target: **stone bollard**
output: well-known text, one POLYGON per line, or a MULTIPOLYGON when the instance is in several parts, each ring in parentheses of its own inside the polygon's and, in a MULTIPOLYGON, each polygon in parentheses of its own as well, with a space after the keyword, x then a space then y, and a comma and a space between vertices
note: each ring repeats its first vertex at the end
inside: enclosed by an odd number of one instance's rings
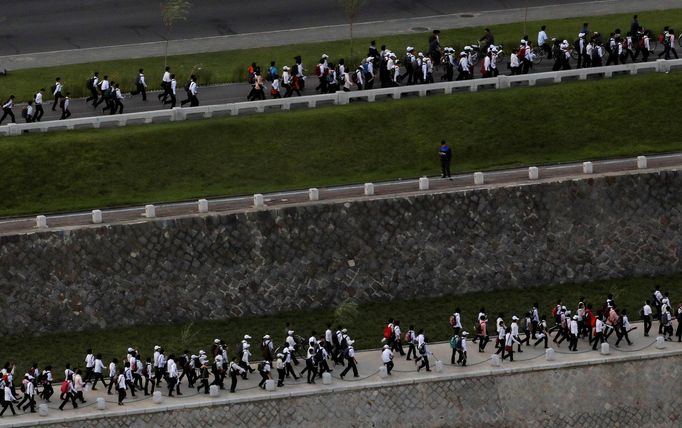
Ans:
POLYGON ((655 345, 656 349, 663 349, 666 347, 665 344, 665 340, 663 336, 658 336, 656 339, 656 343, 655 345))
POLYGON ((100 410, 105 410, 107 406, 106 407, 106 402, 105 398, 101 397, 98 397, 97 400, 97 409, 100 410))
POLYGON ((437 360, 436 362, 435 371, 439 373, 443 372, 444 366, 442 361, 441 360, 437 360))
POLYGON ((483 185, 484 183, 484 174, 481 172, 475 172, 473 176, 474 178, 474 184, 477 185, 483 185))
POLYGON ((374 187, 373 183, 365 183, 364 188, 364 192, 365 196, 370 196, 374 195, 374 187))
POLYGON ((379 369, 378 373, 380 378, 387 378, 388 376, 387 369, 385 366, 381 366, 379 369))
POLYGON ((332 383, 332 377, 330 373, 326 372, 322 374, 322 381, 324 385, 331 385, 332 383))
POLYGON ((546 361, 554 361, 555 359, 555 352, 553 348, 547 348, 545 352, 546 356, 546 361))
POLYGON ((267 379, 265 383, 265 387, 266 391, 274 391, 277 389, 275 380, 273 379, 267 379))
POLYGON ((254 207, 257 208, 263 208, 264 206, 264 196, 261 194, 254 194, 254 207))
POLYGON ((539 177, 539 169, 536 167, 529 167, 528 171, 528 175, 530 180, 537 180, 539 177))
POLYGON ((38 407, 38 412, 39 416, 48 416, 48 405, 46 404, 40 404, 38 407))
POLYGON ((147 204, 149 205, 145 205, 145 216, 148 218, 152 218, 156 217, 155 206, 151 204, 147 204))
POLYGON ((211 385, 209 388, 209 396, 213 398, 215 398, 220 397, 221 391, 219 386, 217 385, 211 385))
POLYGON ((159 391, 155 391, 153 394, 153 402, 156 404, 160 404, 164 401, 164 397, 163 397, 161 392, 159 391))
POLYGON ((309 191, 309 200, 312 201, 318 201, 319 199, 319 190, 316 188, 310 188, 309 191))
POLYGON ((92 211, 92 221, 94 224, 98 224, 102 223, 102 214, 101 210, 97 209, 92 211))
POLYGON ((589 162, 583 162, 583 173, 586 174, 592 174, 593 172, 593 163, 588 161, 589 162))
POLYGON ((198 212, 201 213, 207 213, 208 211, 208 201, 205 199, 199 199, 197 203, 198 203, 198 212))
POLYGON ((493 354, 491 357, 491 365, 494 367, 500 367, 501 365, 501 359, 499 355, 497 354, 493 354))
POLYGON ((610 348, 608 342, 605 342, 601 344, 601 349, 600 351, 602 355, 609 355, 610 353, 610 348))
POLYGON ((420 178, 419 179, 419 190, 423 190, 422 191, 430 189, 429 188, 429 181, 428 177, 422 177, 420 178))
POLYGON ((637 159, 637 168, 640 169, 646 169, 647 167, 647 157, 645 156, 638 156, 637 159))
POLYGON ((36 227, 39 228, 47 228, 47 220, 46 216, 42 215, 38 215, 36 218, 36 227))

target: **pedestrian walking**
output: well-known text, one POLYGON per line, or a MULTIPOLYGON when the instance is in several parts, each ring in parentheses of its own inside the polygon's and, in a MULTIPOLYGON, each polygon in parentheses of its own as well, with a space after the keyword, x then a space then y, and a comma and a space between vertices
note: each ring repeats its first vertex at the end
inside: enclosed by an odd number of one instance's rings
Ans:
POLYGON ((238 374, 243 376, 246 374, 246 370, 240 366, 238 362, 239 358, 235 356, 231 363, 230 362, 229 372, 231 380, 230 390, 231 394, 236 392, 237 380, 238 374))
POLYGON ((441 174, 442 172, 441 178, 451 178, 450 166, 452 157, 452 152, 450 148, 447 144, 445 140, 442 140, 439 150, 439 154, 441 166, 441 174))
POLYGON ((162 93, 158 95, 158 99, 165 104, 167 100, 168 96, 170 96, 170 91, 171 87, 170 86, 171 78, 170 67, 166 66, 163 74, 161 83, 161 87, 163 91, 162 93))
POLYGON ((54 96, 54 101, 52 107, 52 111, 56 111, 56 108, 59 103, 62 96, 63 85, 62 85, 60 77, 57 77, 55 83, 52 88, 53 98, 54 96))
POLYGON ((98 86, 100 83, 99 72, 95 71, 92 77, 86 81, 86 87, 90 92, 90 96, 86 98, 85 102, 87 103, 91 101, 93 102, 93 108, 96 104, 98 99, 98 86))
POLYGON ((123 401, 126 397, 126 391, 128 384, 124 374, 120 373, 115 380, 113 379, 111 380, 111 384, 116 384, 116 388, 118 393, 118 405, 120 406, 124 405, 123 401))
POLYGON ((383 364, 386 368, 388 376, 389 375, 391 375, 391 370, 392 370, 394 366, 393 359, 393 353, 390 348, 389 345, 384 345, 382 352, 382 360, 383 364))
POLYGON ((33 122, 34 114, 33 100, 28 100, 27 105, 22 108, 21 114, 26 123, 30 123, 33 122))
MULTIPOLYGON (((633 345, 629 338, 628 334, 630 329, 630 325, 626 309, 623 309, 621 312, 618 323, 618 326, 620 333, 616 342, 615 345, 617 348, 621 342, 624 338, 629 345, 633 345)), ((682 332, 678 327, 678 331, 682 332)))
POLYGON ((64 120, 69 118, 71 115, 71 113, 69 109, 70 103, 70 93, 68 92, 67 91, 66 95, 61 98, 60 104, 60 108, 62 112, 60 118, 60 120, 64 120))
POLYGON ((60 398, 63 400, 59 407, 59 410, 63 410, 64 407, 70 400, 74 409, 78 407, 76 400, 77 395, 73 381, 67 378, 62 382, 60 390, 61 393, 60 398))
MULTIPOLYGON (((199 105, 199 101, 197 97, 198 91, 197 77, 195 75, 191 75, 190 81, 187 88, 187 96, 189 97, 181 102, 181 107, 188 103, 190 103, 191 108, 199 105)), ((264 94, 262 98, 264 100, 264 94)))
POLYGON ((13 112, 12 109, 13 109, 15 96, 14 95, 10 95, 6 102, 2 105, 3 113, 2 117, 0 117, 0 126, 4 120, 7 116, 9 116, 12 123, 16 123, 15 117, 13 112))
POLYGON ((266 389, 266 381, 271 379, 271 362, 268 358, 259 363, 258 367, 258 371, 261 376, 261 380, 258 385, 262 389, 266 389))
POLYGON ((113 103, 113 107, 110 111, 110 114, 115 114, 117 110, 119 114, 123 114, 123 105, 122 101, 124 97, 117 82, 114 86, 114 90, 112 94, 113 103))
POLYGON ((8 375, 4 375, 3 379, 4 387, 4 399, 2 403, 3 408, 0 412, 0 417, 4 415, 5 411, 9 408, 14 416, 16 412, 13 405, 16 399, 12 392, 12 390, 7 383, 8 379, 8 375))
POLYGON ((141 67, 135 80, 136 89, 130 93, 131 97, 141 93, 142 97, 142 101, 147 101, 147 97, 146 93, 147 85, 145 80, 144 71, 141 67))

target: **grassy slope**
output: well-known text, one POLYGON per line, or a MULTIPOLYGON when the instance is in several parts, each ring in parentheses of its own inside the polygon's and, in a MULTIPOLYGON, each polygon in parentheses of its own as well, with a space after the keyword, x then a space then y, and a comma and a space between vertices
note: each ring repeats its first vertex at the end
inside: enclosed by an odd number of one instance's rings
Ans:
MULTIPOLYGON (((280 65, 292 65, 294 55, 301 55, 309 72, 322 53, 326 52, 334 62, 341 57, 349 57, 349 40, 302 44, 191 55, 170 56, 169 61, 180 82, 186 80, 194 67, 199 66, 203 69, 199 73, 200 84, 244 81, 247 66, 254 61, 263 66, 274 60, 280 65)), ((142 66, 147 72, 147 80, 154 89, 161 76, 164 62, 162 57, 124 60, 21 70, 11 73, 8 77, 0 79, 0 99, 4 99, 12 92, 21 100, 29 99, 41 86, 49 90, 56 76, 61 76, 67 90, 77 97, 86 94, 85 81, 95 69, 123 84, 123 88, 132 88, 137 69, 142 66)), ((547 24, 549 35, 573 41, 584 22, 588 21, 592 29, 607 34, 618 26, 625 32, 629 27, 632 14, 620 14, 595 17, 530 22, 527 26, 530 37, 534 40, 540 25, 547 24)), ((428 33, 416 33, 381 37, 377 39, 378 45, 384 44, 401 55, 408 44, 426 52, 428 45, 428 33)), ((639 13, 640 24, 657 32, 666 25, 674 25, 682 20, 682 8, 663 11, 644 11, 639 13)), ((444 46, 450 45, 459 48, 476 40, 483 34, 481 26, 442 31, 441 38, 444 46)), ((523 22, 492 26, 497 41, 509 46, 516 46, 523 35, 523 22)), ((370 38, 355 39, 356 52, 365 55, 370 38)), ((519 16, 520 22, 524 16, 519 16)))
MULTIPOLYGON (((608 293, 613 293, 618 306, 629 311, 631 320, 639 319, 639 310, 645 299, 650 298, 654 286, 659 285, 662 292, 669 291, 674 306, 682 294, 682 274, 671 277, 606 281, 589 284, 566 285, 522 290, 508 290, 412 301, 399 301, 383 304, 360 305, 358 318, 349 323, 344 320, 334 320, 334 310, 320 310, 313 312, 295 312, 273 316, 204 322, 186 325, 149 326, 111 330, 49 335, 28 340, 24 337, 0 337, 0 361, 15 360, 21 373, 35 360, 42 366, 49 363, 56 367, 53 373, 60 374, 65 363, 81 364, 87 348, 92 347, 96 353, 100 351, 107 360, 115 356, 121 358, 129 346, 138 346, 144 357, 149 356, 154 345, 161 344, 169 351, 176 353, 186 348, 193 352, 208 348, 216 336, 225 339, 232 351, 245 333, 257 339, 269 333, 277 346, 283 342, 286 323, 290 321, 297 333, 307 337, 313 329, 319 334, 324 331, 327 322, 341 323, 348 328, 358 348, 379 348, 383 327, 389 317, 399 319, 404 331, 412 323, 417 328, 424 328, 431 341, 441 341, 449 338, 448 317, 456 307, 461 307, 464 328, 472 332, 474 319, 480 307, 485 306, 491 318, 502 312, 508 320, 512 314, 521 315, 530 309, 535 301, 539 303, 540 313, 549 316, 552 305, 560 298, 571 311, 575 311, 579 298, 583 296, 596 308, 602 305, 608 293), (182 340, 184 328, 188 330, 187 340, 182 340)), ((254 355, 257 360, 261 354, 257 349, 254 355)), ((554 323, 548 319, 550 327, 554 323)))
POLYGON ((453 147, 455 170, 460 171, 679 150, 682 146, 677 136, 682 129, 682 123, 661 114, 661 106, 674 105, 682 88, 682 74, 662 74, 611 79, 598 82, 573 82, 554 86, 469 93, 254 116, 111 129, 28 135, 0 140, 0 215, 94 208, 124 204, 276 190, 434 174, 439 171, 435 151, 441 138, 447 138, 453 147))

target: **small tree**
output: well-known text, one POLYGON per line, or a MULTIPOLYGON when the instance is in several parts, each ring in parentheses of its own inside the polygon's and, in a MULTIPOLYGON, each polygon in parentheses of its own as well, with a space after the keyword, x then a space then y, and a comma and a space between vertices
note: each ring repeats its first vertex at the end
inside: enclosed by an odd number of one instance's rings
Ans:
POLYGON ((349 64, 353 59, 353 24, 359 13, 361 7, 365 4, 366 0, 340 0, 340 1, 344 8, 344 11, 349 23, 350 33, 350 53, 349 64))
POLYGON ((176 22, 186 20, 191 6, 191 1, 187 0, 164 0, 161 4, 161 10, 162 20, 166 31, 165 42, 164 67, 167 65, 167 61, 169 41, 173 27, 176 22))

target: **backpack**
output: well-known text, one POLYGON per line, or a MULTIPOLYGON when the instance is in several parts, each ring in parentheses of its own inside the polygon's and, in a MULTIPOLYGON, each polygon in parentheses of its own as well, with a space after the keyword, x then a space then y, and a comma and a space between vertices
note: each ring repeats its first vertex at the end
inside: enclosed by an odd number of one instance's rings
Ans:
POLYGON ((316 76, 320 76, 321 74, 321 69, 320 64, 316 64, 315 69, 314 68, 315 74, 316 76))
POLYGON ((332 344, 337 347, 339 346, 339 342, 337 334, 333 334, 332 337, 332 344))
POLYGON ((190 90, 190 86, 192 81, 190 80, 185 84, 184 88, 186 92, 189 92, 190 90))
POLYGON ((458 349, 461 347, 461 343, 458 335, 453 335, 450 341, 450 347, 453 349, 458 349))
POLYGON ((660 33, 658 39, 659 43, 664 43, 664 42, 666 38, 664 33, 660 33))
POLYGON ((644 49, 645 47, 645 42, 644 37, 643 37, 639 39, 639 49, 644 49))
POLYGON ((52 84, 51 89, 52 93, 54 93, 56 89, 57 86, 55 85, 57 84, 53 85, 52 84))
POLYGON ((26 106, 24 106, 21 111, 21 117, 25 119, 27 118, 28 112, 28 107, 26 106))
POLYGON ((456 324, 456 319, 454 315, 451 315, 449 319, 449 325, 454 328, 456 324))
POLYGON ((522 47, 524 48, 520 48, 517 54, 517 57, 520 59, 518 60, 523 60, 525 57, 526 47, 522 47))
POLYGON ((66 381, 63 381, 60 388, 60 392, 63 393, 68 393, 70 389, 70 383, 68 380, 64 380, 66 381))
POLYGON ((411 332, 408 330, 405 334, 405 342, 407 343, 411 343, 413 339, 411 332))
POLYGON ((86 87, 89 91, 90 90, 94 89, 94 77, 92 77, 86 81, 86 87))
POLYGON ((384 339, 389 340, 392 338, 393 334, 393 330, 388 324, 384 329, 383 335, 384 339))
POLYGON ((418 346, 418 350, 421 355, 425 355, 426 353, 425 342, 424 342, 418 346))
POLYGON ((364 63, 362 67, 363 67, 363 72, 366 74, 370 73, 369 72, 369 67, 368 63, 364 63))
POLYGON ((258 365, 257 368, 259 372, 262 372, 264 370, 265 366, 265 361, 261 361, 258 365))
POLYGON ((135 81, 136 85, 140 85, 141 83, 141 76, 138 74, 135 81))

